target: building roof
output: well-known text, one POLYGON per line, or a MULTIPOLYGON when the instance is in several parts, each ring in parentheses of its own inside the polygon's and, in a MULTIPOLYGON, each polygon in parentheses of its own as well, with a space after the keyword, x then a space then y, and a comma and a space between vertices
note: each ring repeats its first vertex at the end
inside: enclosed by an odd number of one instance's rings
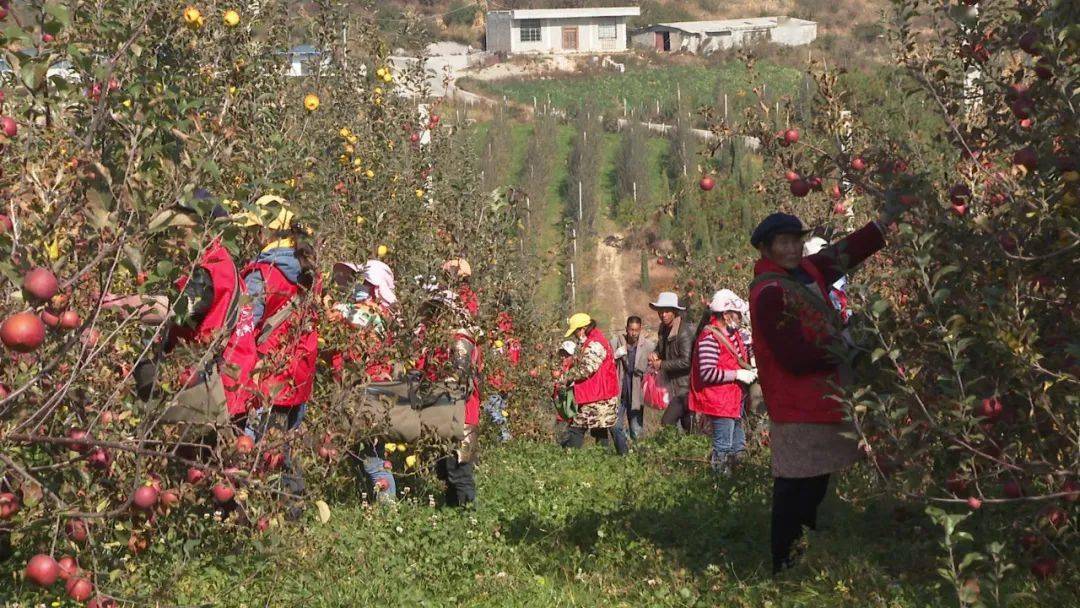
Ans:
POLYGON ((692 21, 653 24, 643 29, 650 30, 657 28, 665 28, 681 30, 687 33, 699 35, 725 31, 752 29, 771 28, 780 25, 808 25, 815 24, 815 22, 789 17, 762 17, 754 18, 705 21, 692 21))
POLYGON ((488 14, 496 13, 509 14, 513 20, 528 19, 567 19, 597 17, 627 17, 640 15, 640 7, 622 7, 571 8, 555 9, 517 9, 502 11, 492 11, 488 14))

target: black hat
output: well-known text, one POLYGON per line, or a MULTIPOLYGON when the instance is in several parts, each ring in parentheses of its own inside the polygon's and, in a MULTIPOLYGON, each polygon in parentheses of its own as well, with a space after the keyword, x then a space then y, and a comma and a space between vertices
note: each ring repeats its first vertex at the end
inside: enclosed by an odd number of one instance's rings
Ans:
POLYGON ((789 214, 777 212, 769 215, 755 228, 751 236, 751 245, 756 247, 761 243, 772 238, 773 236, 781 234, 795 234, 804 235, 810 232, 798 217, 789 214))

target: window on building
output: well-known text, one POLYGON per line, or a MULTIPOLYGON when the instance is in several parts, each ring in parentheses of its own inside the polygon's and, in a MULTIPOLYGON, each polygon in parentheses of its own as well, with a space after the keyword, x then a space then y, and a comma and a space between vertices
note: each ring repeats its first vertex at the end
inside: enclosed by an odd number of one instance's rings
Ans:
POLYGON ((598 37, 602 40, 612 40, 617 38, 617 31, 616 24, 614 20, 602 22, 598 23, 598 37))
POLYGON ((541 25, 540 20, 521 20, 519 28, 521 42, 537 42, 541 41, 541 25))

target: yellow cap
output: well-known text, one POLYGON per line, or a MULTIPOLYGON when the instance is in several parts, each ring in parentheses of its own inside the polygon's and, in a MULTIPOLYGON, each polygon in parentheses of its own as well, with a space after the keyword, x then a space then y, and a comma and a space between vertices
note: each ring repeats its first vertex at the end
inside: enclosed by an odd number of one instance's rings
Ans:
POLYGON ((275 195, 264 195, 253 203, 259 210, 255 212, 246 211, 236 215, 236 223, 242 227, 263 226, 271 230, 284 231, 291 229, 295 214, 286 207, 286 202, 282 197, 275 195), (276 211, 272 207, 277 207, 276 211))
POLYGON ((591 317, 586 313, 577 313, 568 318, 568 330, 564 336, 568 338, 574 334, 578 330, 588 326, 592 323, 591 317))

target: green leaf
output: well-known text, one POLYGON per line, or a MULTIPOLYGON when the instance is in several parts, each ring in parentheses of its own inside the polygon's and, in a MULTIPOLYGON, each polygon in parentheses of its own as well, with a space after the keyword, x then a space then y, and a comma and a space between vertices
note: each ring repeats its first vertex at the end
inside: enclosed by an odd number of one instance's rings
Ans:
POLYGON ((66 5, 53 1, 45 3, 44 9, 46 13, 54 18, 64 26, 68 26, 71 22, 70 13, 66 5))

